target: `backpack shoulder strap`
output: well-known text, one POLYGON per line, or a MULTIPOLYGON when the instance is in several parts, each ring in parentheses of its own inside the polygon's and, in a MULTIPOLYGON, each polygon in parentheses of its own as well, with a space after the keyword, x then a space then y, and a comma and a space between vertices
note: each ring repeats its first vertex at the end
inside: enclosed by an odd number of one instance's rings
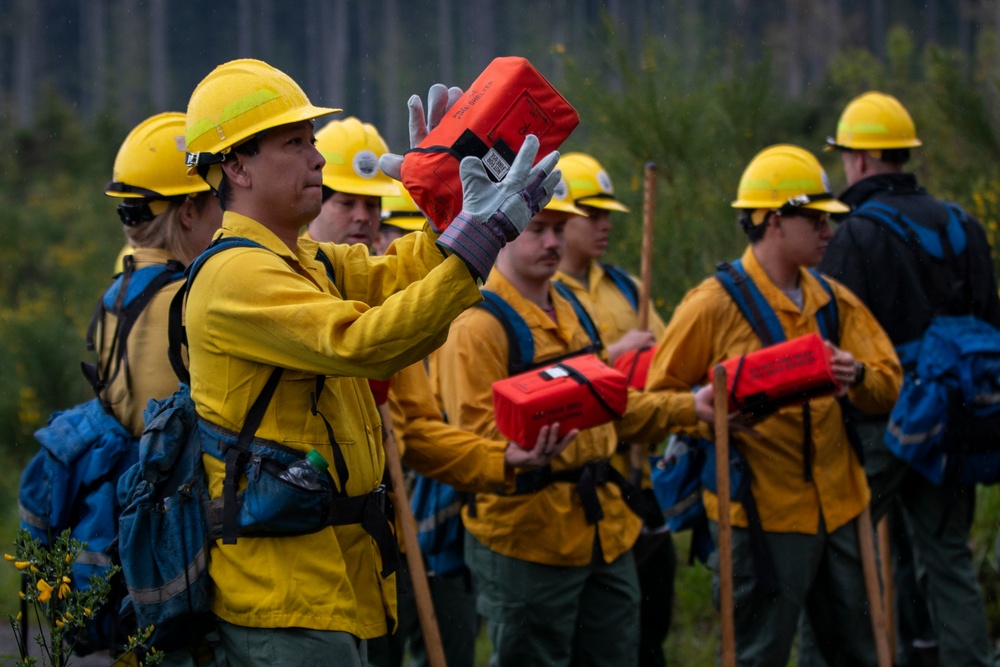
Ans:
POLYGON ((889 230, 914 249, 920 248, 936 259, 948 259, 951 254, 957 255, 963 253, 967 244, 964 222, 968 218, 963 210, 952 202, 943 202, 948 212, 948 223, 943 231, 930 229, 917 223, 899 210, 884 202, 869 200, 852 211, 850 215, 866 218, 889 230))
POLYGON ((225 250, 238 247, 265 248, 260 244, 248 239, 236 236, 218 238, 214 241, 191 263, 184 272, 185 284, 175 295, 170 305, 168 329, 168 357, 172 367, 179 380, 185 384, 190 385, 190 375, 183 362, 181 348, 187 345, 186 331, 183 322, 183 314, 184 300, 192 282, 207 260, 225 250))
POLYGON ((639 297, 638 290, 635 283, 627 273, 619 267, 609 264, 602 263, 601 265, 607 275, 626 298, 634 311, 638 313, 638 301, 639 297))
POLYGON ((103 369, 98 368, 97 364, 81 363, 82 371, 98 398, 104 389, 114 381, 123 366, 127 369, 128 365, 127 341, 138 318, 152 300, 164 287, 183 278, 184 266, 176 260, 170 260, 165 263, 152 265, 138 270, 134 269, 134 258, 130 255, 125 258, 123 272, 119 274, 97 304, 87 331, 86 341, 88 350, 97 351, 99 342, 95 340, 98 327, 102 325, 105 314, 110 313, 116 316, 116 327, 112 342, 112 348, 107 355, 103 369))
POLYGON ((553 285, 557 292, 571 304, 580 322, 591 341, 590 351, 600 351, 604 346, 597 327, 589 313, 571 289, 567 285, 554 280, 553 285))
POLYGON ((535 354, 534 341, 530 328, 520 314, 501 297, 494 292, 486 289, 481 289, 484 301, 477 305, 489 312, 502 324, 507 336, 509 347, 508 374, 512 376, 524 371, 533 363, 535 354))
POLYGON ((809 269, 810 272, 817 280, 830 297, 830 301, 820 309, 817 312, 816 316, 821 334, 824 339, 828 340, 836 346, 840 346, 839 325, 839 307, 834 293, 832 287, 827 279, 818 271, 814 269, 809 269))
POLYGON ((765 347, 784 341, 786 337, 777 315, 744 269, 739 259, 732 263, 722 262, 717 265, 716 278, 734 301, 742 314, 746 318, 765 347))
POLYGON ((331 283, 335 284, 335 272, 333 264, 329 257, 319 248, 317 251, 316 259, 322 263, 326 270, 327 276, 331 283))

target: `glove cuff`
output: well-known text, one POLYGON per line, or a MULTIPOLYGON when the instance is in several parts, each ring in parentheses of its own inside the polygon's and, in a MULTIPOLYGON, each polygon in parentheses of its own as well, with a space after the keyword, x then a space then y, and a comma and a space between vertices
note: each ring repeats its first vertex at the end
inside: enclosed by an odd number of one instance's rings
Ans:
POLYGON ((478 222, 462 211, 439 237, 437 243, 463 259, 478 279, 485 280, 494 264, 499 251, 509 239, 517 237, 517 230, 504 215, 495 215, 485 223, 478 222), (513 236, 507 237, 508 231, 507 227, 513 231, 513 236))

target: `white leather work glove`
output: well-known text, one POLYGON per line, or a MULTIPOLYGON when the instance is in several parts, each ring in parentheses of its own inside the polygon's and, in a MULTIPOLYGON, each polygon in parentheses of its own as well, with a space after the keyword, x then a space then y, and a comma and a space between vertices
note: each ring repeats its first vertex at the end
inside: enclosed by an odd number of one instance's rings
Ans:
POLYGON ((527 135, 523 144, 504 179, 497 183, 491 181, 481 160, 475 157, 465 157, 460 164, 460 173, 463 189, 463 209, 441 235, 437 243, 463 259, 477 278, 485 280, 501 248, 520 234, 530 221, 550 200, 554 190, 561 179, 561 172, 555 169, 559 156, 558 151, 553 151, 532 167, 540 142, 535 135, 527 135))
MULTIPOLYGON (((428 93, 427 104, 429 114, 425 116, 425 109, 420 96, 415 94, 410 97, 407 103, 408 109, 408 122, 410 149, 415 148, 420 144, 430 131, 434 129, 444 116, 447 111, 463 94, 462 88, 454 87, 449 88, 442 84, 438 83, 431 86, 428 93)), ((379 157, 379 166, 382 172, 394 179, 401 180, 400 171, 404 156, 392 153, 386 153, 379 157)))

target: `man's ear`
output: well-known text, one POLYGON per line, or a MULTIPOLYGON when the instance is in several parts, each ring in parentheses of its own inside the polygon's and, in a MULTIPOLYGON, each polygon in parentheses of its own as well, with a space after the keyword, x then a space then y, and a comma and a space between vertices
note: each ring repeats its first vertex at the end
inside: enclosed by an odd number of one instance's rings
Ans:
POLYGON ((234 151, 230 151, 225 160, 221 163, 221 167, 230 184, 244 188, 248 188, 252 185, 250 175, 243 160, 243 157, 234 151))

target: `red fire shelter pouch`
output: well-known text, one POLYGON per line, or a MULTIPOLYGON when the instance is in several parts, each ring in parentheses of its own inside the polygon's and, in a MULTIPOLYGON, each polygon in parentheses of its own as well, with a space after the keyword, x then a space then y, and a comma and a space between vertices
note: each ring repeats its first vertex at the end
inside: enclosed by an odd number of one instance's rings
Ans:
POLYGON ((629 386, 638 390, 645 390, 649 368, 657 349, 656 345, 628 351, 620 355, 613 363, 613 367, 621 372, 626 376, 629 386))
POLYGON ((594 355, 581 355, 495 382, 492 386, 496 425, 501 433, 527 450, 534 449, 541 427, 559 421, 561 435, 574 428, 585 429, 604 424, 621 418, 627 406, 627 381, 623 374, 607 365, 594 355))
POLYGON ((833 375, 830 361, 831 355, 819 334, 812 333, 726 361, 721 364, 726 369, 730 411, 738 410, 755 418, 766 416, 787 405, 806 403, 811 398, 835 393, 839 386, 833 375))
POLYGON ((473 156, 481 158, 488 174, 495 182, 503 179, 528 134, 534 134, 541 142, 535 163, 559 146, 579 123, 579 114, 566 100, 526 59, 519 57, 495 58, 423 141, 404 155, 401 171, 402 183, 420 209, 439 231, 443 231, 461 211, 463 198, 458 166, 464 157, 473 156))

